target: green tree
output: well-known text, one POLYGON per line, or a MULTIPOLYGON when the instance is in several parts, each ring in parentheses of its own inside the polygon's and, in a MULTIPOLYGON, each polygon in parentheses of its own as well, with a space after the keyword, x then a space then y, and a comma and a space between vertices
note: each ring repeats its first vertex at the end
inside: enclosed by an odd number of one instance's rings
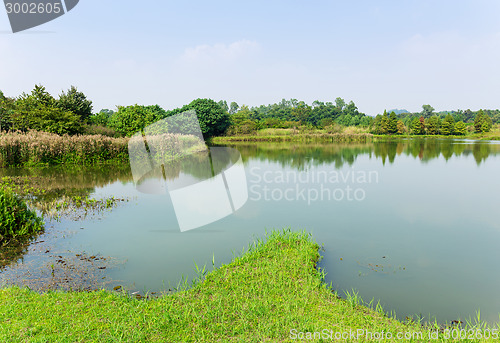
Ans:
POLYGON ((46 91, 45 87, 37 84, 30 94, 23 93, 15 102, 15 108, 12 117, 12 128, 24 131, 30 129, 60 134, 73 134, 80 133, 82 129, 80 117, 72 112, 58 107, 55 99, 46 91))
POLYGON ((474 122, 474 126, 475 130, 477 133, 488 132, 491 130, 492 125, 492 121, 490 117, 484 113, 482 109, 477 112, 474 122))
POLYGON ((231 114, 235 114, 238 110, 239 109, 239 105, 235 102, 231 102, 230 107, 229 113, 231 114))
POLYGON ((200 127, 205 139, 208 138, 224 134, 231 124, 229 114, 221 106, 211 99, 197 99, 179 109, 169 112, 169 116, 191 110, 195 110, 200 124, 200 127))
POLYGON ((451 114, 447 114, 441 125, 441 134, 446 135, 451 135, 454 133, 455 129, 455 121, 452 115, 451 114))
POLYGON ((427 129, 427 134, 431 135, 435 135, 439 134, 440 125, 440 121, 438 117, 435 115, 432 116, 425 121, 425 125, 427 129))
POLYGON ((411 128, 412 134, 417 135, 421 135, 425 134, 425 120, 422 115, 420 118, 415 117, 412 121, 411 124, 411 128))
POLYGON ((462 121, 460 121, 456 123, 454 129, 454 134, 459 135, 465 135, 467 131, 467 129, 465 123, 462 121))
POLYGON ((0 132, 9 130, 12 126, 11 118, 14 110, 15 99, 9 98, 4 96, 4 92, 0 91, 0 132))
POLYGON ((335 100, 335 104, 337 108, 339 111, 343 111, 345 106, 346 105, 344 100, 342 98, 338 97, 335 100))
POLYGON ((302 102, 298 103, 296 107, 292 109, 292 113, 293 117, 297 119, 300 123, 305 123, 307 119, 310 115, 312 110, 310 106, 301 101, 302 102))
POLYGON ((119 106, 117 111, 111 115, 108 121, 108 126, 112 128, 122 135, 129 137, 142 130, 147 126, 166 117, 166 113, 159 105, 149 106, 138 105, 137 104, 129 106, 119 106))
POLYGON ((111 117, 115 112, 112 110, 106 109, 102 109, 98 114, 92 115, 89 119, 91 123, 97 125, 108 126, 108 122, 111 117))
POLYGON ((218 104, 224 111, 229 112, 229 108, 227 102, 224 100, 220 100, 218 103, 218 104))
POLYGON ((397 134, 401 134, 400 135, 405 133, 406 131, 407 133, 407 129, 402 120, 398 120, 397 123, 397 134))
POLYGON ((435 110, 432 106, 428 105, 423 105, 422 108, 423 109, 421 113, 421 114, 425 119, 429 118, 435 114, 434 111, 435 110))
POLYGON ((64 110, 72 112, 80 117, 82 121, 85 121, 91 117, 93 108, 92 101, 88 100, 84 93, 78 91, 76 87, 72 86, 67 92, 68 93, 63 92, 59 97, 57 101, 57 106, 64 110))
POLYGON ((394 111, 392 112, 391 112, 389 116, 388 133, 392 134, 396 134, 398 130, 398 128, 397 123, 398 125, 398 119, 394 111))

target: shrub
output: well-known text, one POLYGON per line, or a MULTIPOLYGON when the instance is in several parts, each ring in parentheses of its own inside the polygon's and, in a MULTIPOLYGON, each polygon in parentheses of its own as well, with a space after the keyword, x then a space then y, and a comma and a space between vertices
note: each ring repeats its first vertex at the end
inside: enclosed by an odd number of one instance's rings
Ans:
POLYGON ((0 244, 4 243, 9 240, 21 238, 39 232, 43 231, 43 223, 36 213, 30 210, 24 201, 15 194, 9 188, 0 188, 0 244))

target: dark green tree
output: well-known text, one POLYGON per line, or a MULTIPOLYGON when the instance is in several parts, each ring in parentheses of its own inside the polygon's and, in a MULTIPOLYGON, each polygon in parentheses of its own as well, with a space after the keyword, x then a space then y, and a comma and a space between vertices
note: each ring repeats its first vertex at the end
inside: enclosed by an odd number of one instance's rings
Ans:
POLYGON ((83 122, 89 119, 92 114, 93 107, 92 105, 92 101, 88 100, 86 96, 83 92, 79 92, 75 86, 71 86, 67 93, 63 92, 59 97, 57 101, 57 106, 64 110, 72 112, 80 117, 83 122))
POLYGON ((169 112, 169 116, 191 110, 195 110, 200 124, 200 127, 205 139, 211 137, 222 135, 227 130, 231 123, 229 115, 218 103, 210 99, 196 99, 189 104, 179 109, 169 112))

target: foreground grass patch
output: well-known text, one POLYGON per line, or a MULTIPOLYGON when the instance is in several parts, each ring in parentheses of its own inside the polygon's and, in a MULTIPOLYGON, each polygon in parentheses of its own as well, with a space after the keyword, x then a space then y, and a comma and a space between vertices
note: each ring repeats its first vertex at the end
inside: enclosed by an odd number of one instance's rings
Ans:
MULTIPOLYGON (((75 293, 52 292, 41 294, 25 289, 11 288, 0 290, 0 342, 85 342, 89 341, 110 342, 233 342, 281 342, 296 341, 300 332, 320 332, 325 329, 330 330, 331 337, 338 333, 344 333, 361 329, 373 332, 421 332, 424 339, 430 332, 415 324, 403 324, 380 313, 359 305, 356 301, 340 300, 323 282, 323 274, 315 266, 320 257, 317 245, 308 234, 283 231, 269 234, 266 241, 258 241, 241 257, 207 275, 191 289, 147 301, 105 291, 75 293)), ((414 341, 421 341, 416 335, 414 341)))

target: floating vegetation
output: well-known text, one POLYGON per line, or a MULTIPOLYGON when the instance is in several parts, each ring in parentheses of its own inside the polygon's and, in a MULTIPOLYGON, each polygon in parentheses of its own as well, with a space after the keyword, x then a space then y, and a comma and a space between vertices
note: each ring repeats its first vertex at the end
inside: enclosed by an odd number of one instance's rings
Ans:
POLYGON ((72 253, 61 253, 51 254, 50 250, 46 250, 44 257, 21 263, 11 266, 0 274, 0 286, 12 286, 27 287, 38 292, 42 292, 55 290, 74 291, 91 291, 101 289, 117 282, 108 278, 105 273, 106 270, 118 266, 124 262, 113 258, 83 253, 76 254, 72 253))
POLYGON ((74 220, 81 220, 86 218, 89 216, 96 216, 117 206, 123 202, 128 202, 130 198, 116 198, 113 196, 101 199, 96 199, 85 196, 63 196, 60 198, 49 202, 45 201, 39 202, 33 201, 33 206, 40 210, 44 217, 57 220, 63 218, 74 220))
POLYGON ((0 186, 17 194, 23 198, 31 207, 38 209, 45 218, 54 219, 68 218, 74 220, 79 220, 84 219, 88 216, 102 214, 103 211, 112 209, 122 202, 127 202, 131 199, 125 198, 116 198, 112 196, 107 198, 99 199, 94 199, 89 196, 89 191, 85 189, 74 189, 70 190, 60 189, 51 189, 49 192, 42 188, 45 180, 41 177, 35 177, 19 176, 15 177, 8 176, 0 178, 0 186))
MULTIPOLYGON (((365 276, 372 272, 376 273, 385 274, 394 274, 398 272, 406 271, 406 267, 402 266, 398 266, 396 267, 390 264, 383 264, 379 262, 363 262, 357 261, 357 264, 362 267, 363 267, 363 271, 360 270, 358 273, 359 276, 365 276)), ((387 256, 382 256, 382 259, 387 259, 387 256)), ((373 259, 375 258, 370 258, 373 259)))

